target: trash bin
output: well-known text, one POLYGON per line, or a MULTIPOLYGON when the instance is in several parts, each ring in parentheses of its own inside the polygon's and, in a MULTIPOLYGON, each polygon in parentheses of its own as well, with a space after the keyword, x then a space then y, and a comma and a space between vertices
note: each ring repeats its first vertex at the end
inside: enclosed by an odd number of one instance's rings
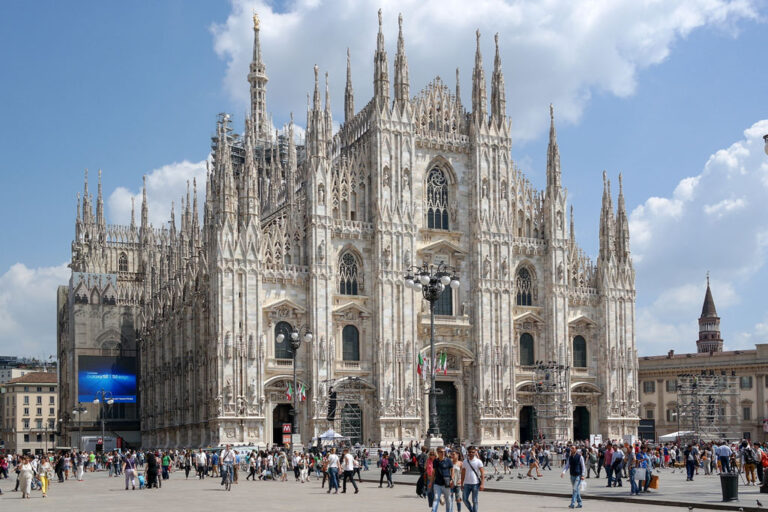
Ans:
POLYGON ((739 478, 737 473, 721 473, 720 477, 723 502, 738 500, 738 492, 739 478))

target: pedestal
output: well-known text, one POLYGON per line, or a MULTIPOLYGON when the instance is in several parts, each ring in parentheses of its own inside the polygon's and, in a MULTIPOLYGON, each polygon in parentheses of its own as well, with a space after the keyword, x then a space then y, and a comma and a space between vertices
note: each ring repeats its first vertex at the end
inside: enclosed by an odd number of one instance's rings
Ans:
POLYGON ((444 446, 443 439, 440 437, 426 437, 424 444, 430 452, 431 451, 444 446))

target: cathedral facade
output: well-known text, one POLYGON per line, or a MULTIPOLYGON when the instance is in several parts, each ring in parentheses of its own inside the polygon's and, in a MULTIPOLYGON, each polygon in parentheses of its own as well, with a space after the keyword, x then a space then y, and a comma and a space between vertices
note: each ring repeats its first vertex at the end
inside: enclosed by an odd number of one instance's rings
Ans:
POLYGON ((621 189, 615 211, 608 181, 604 175, 599 257, 595 265, 576 245, 572 207, 569 219, 554 123, 550 128, 545 191, 536 191, 511 160, 510 120, 506 117, 505 87, 497 41, 489 102, 478 31, 470 106, 461 103, 458 70, 454 92, 438 78, 412 96, 401 19, 392 81, 380 16, 374 61, 374 95, 362 109, 356 109, 348 54, 343 123, 334 134, 326 74, 324 99, 317 65, 304 140, 297 143, 292 120, 282 133, 274 132, 267 110, 267 71, 261 56, 259 19, 254 17, 254 47, 249 72, 251 107, 242 135, 235 134, 227 114, 218 119, 201 213, 195 183, 182 204, 178 226, 173 211, 168 229, 149 226, 145 188, 139 224, 119 228, 105 225, 102 213, 94 216, 87 196, 73 247, 73 271, 116 274, 115 299, 136 311, 141 432, 143 446, 187 446, 282 442, 281 425, 290 421, 289 384, 293 381, 294 359, 287 339, 292 331, 313 333, 296 352, 297 387, 307 394, 297 409, 298 431, 304 444, 331 426, 354 441, 384 443, 425 438, 428 406, 427 384, 418 373, 419 359, 429 357, 429 306, 419 292, 405 286, 406 269, 422 263, 444 263, 457 269, 461 287, 445 291, 435 309, 435 351, 446 356, 446 367, 437 377, 440 429, 445 439, 487 444, 534 439, 534 367, 541 361, 554 361, 570 369, 564 399, 568 407, 567 436, 636 434, 638 408, 634 273, 630 256, 628 223, 621 189), (339 395, 336 420, 327 420, 330 388, 339 395))

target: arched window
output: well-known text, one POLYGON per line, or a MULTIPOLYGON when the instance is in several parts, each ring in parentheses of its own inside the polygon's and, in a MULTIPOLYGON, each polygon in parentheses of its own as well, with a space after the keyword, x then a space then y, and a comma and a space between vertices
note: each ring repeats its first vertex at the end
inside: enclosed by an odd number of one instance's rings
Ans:
POLYGON ((125 252, 121 252, 123 253, 120 253, 118 264, 118 268, 119 272, 128 272, 128 258, 125 252))
POLYGON ((358 295, 359 290, 358 281, 358 267, 356 259, 351 253, 347 252, 341 256, 339 271, 339 293, 343 295, 358 295))
POLYGON ((531 334, 527 333, 523 333, 520 337, 520 364, 523 366, 532 366, 534 363, 534 340, 531 334))
POLYGON ((518 270, 517 272, 515 284, 517 289, 517 297, 516 304, 522 306, 531 306, 533 302, 533 281, 530 273, 528 269, 523 267, 518 270))
POLYGON ((573 342, 573 367, 583 368, 587 367, 587 354, 586 341, 581 335, 574 337, 573 342))
POLYGON ((343 328, 342 334, 343 344, 343 361, 360 361, 359 340, 359 331, 354 325, 348 325, 343 328))
POLYGON ((452 288, 449 286, 444 289, 435 304, 435 315, 453 315, 453 307, 452 288))
POLYGON ((431 229, 449 229, 448 202, 448 184, 444 172, 438 168, 434 168, 429 171, 427 178, 427 202, 426 206, 427 216, 427 226, 431 229))
POLYGON ((279 322, 275 327, 274 333, 275 339, 274 351, 276 359, 292 359, 292 354, 290 336, 293 331, 293 327, 287 322, 279 322), (278 337, 281 333, 285 336, 281 343, 278 342, 278 337))

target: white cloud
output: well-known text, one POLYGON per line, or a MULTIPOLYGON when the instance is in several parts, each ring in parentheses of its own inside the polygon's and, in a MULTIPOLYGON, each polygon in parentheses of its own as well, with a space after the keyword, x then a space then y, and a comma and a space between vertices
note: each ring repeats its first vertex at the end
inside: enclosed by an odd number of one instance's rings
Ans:
MULTIPOLYGON (((548 125, 547 104, 554 102, 560 122, 577 122, 594 91, 625 97, 635 92, 638 70, 664 61, 675 43, 697 28, 707 26, 735 32, 738 21, 758 18, 753 0, 683 0, 672 2, 638 2, 634 0, 616 0, 609 2, 574 2, 570 0, 522 0, 514 3, 502 0, 478 0, 469 7, 463 0, 394 0, 383 3, 383 22, 390 67, 390 82, 396 46, 398 12, 403 12, 405 45, 409 63, 412 95, 425 86, 437 74, 452 81, 457 66, 461 67, 463 103, 469 105, 476 27, 483 35, 481 42, 488 86, 493 64, 493 33, 500 32, 500 47, 507 88, 508 112, 513 122, 513 136, 518 140, 533 139, 548 125)), ((248 107, 247 71, 252 55, 252 10, 257 10, 261 18, 262 51, 270 80, 268 86, 268 106, 278 125, 286 121, 290 110, 299 118, 304 111, 306 94, 313 87, 313 64, 330 73, 333 114, 341 119, 346 65, 345 48, 351 47, 354 91, 358 110, 370 99, 372 91, 372 58, 375 45, 379 1, 321 0, 298 0, 279 13, 268 0, 233 0, 231 14, 224 23, 212 26, 215 51, 228 62, 224 87, 243 109, 248 107)))
MULTIPOLYGON (((175 201, 175 208, 177 224, 180 220, 181 197, 186 197, 187 182, 192 183, 193 179, 197 179, 199 213, 201 212, 205 195, 206 161, 192 162, 184 161, 166 165, 151 171, 146 175, 149 220, 152 225, 159 227, 167 223, 170 218, 171 203, 175 201)), ((129 225, 131 218, 131 198, 135 200, 135 215, 137 226, 140 222, 142 196, 141 183, 137 189, 131 190, 124 187, 119 187, 112 192, 107 201, 109 212, 109 223, 129 225)))
MULTIPOLYGON (((761 120, 744 131, 744 138, 710 156, 699 176, 682 179, 670 197, 651 197, 630 214, 630 229, 637 273, 638 299, 638 347, 650 347, 661 349, 692 350, 697 331, 695 324, 703 300, 705 274, 709 269, 713 276, 712 287, 719 313, 736 304, 762 303, 761 298, 746 296, 744 291, 756 277, 765 275, 768 244, 768 185, 765 178, 768 173, 768 160, 765 156, 763 134, 768 133, 768 120, 761 120)), ((728 340, 728 322, 724 322, 724 337, 731 348, 742 347, 766 337, 766 322, 758 322, 752 330, 754 335, 733 330, 734 337, 728 340)), ((737 325, 741 319, 731 318, 730 326, 737 325)))
POLYGON ((0 278, 0 352, 8 355, 31 356, 47 359, 49 355, 56 353, 56 288, 69 282, 70 271, 66 263, 57 266, 30 268, 21 263, 15 263, 0 278))

